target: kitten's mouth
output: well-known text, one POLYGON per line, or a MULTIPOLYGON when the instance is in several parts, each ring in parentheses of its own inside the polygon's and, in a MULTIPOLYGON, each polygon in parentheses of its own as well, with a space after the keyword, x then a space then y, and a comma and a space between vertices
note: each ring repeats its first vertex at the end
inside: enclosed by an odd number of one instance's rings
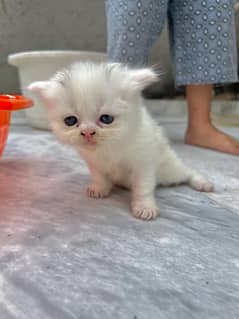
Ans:
POLYGON ((89 148, 95 148, 97 146, 97 142, 94 140, 84 140, 83 143, 82 143, 84 147, 89 148))

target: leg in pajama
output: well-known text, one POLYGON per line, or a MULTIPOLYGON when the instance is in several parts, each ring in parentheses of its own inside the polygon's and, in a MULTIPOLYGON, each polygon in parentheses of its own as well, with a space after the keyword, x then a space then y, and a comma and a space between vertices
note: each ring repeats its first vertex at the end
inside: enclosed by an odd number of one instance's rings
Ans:
POLYGON ((108 53, 110 60, 117 61, 139 66, 145 64, 149 51, 162 30, 167 14, 170 34, 170 41, 175 73, 175 80, 177 85, 194 84, 202 84, 225 83, 237 81, 237 72, 236 43, 235 36, 233 0, 199 0, 195 1, 189 0, 154 0, 150 1, 138 0, 108 0, 106 5, 108 28, 108 53))

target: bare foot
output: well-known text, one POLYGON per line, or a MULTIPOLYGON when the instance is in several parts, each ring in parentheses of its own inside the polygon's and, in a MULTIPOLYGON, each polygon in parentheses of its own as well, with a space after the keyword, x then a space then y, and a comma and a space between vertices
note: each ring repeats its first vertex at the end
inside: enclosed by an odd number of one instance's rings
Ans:
POLYGON ((185 135, 185 143, 188 144, 212 149, 218 151, 235 155, 239 155, 239 141, 238 141, 232 137, 222 132, 217 129, 212 125, 206 125, 208 126, 197 128, 188 128, 185 135))

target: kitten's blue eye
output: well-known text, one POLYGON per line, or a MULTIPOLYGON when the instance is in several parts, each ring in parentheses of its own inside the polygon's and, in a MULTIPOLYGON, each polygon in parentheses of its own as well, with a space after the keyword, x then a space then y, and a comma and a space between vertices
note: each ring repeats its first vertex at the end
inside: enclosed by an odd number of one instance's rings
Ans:
POLYGON ((64 119, 64 123, 68 126, 73 126, 78 123, 78 121, 77 117, 73 116, 69 116, 64 119))
POLYGON ((105 124, 110 124, 114 121, 114 117, 110 115, 106 114, 104 114, 100 116, 100 121, 105 124))

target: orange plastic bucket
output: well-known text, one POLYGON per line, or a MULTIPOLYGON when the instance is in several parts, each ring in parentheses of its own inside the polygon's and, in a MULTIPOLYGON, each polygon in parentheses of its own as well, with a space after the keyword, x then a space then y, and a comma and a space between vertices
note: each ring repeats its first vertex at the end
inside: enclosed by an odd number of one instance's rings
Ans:
POLYGON ((2 155, 7 139, 9 130, 11 115, 11 111, 19 110, 30 107, 33 105, 33 101, 30 99, 23 96, 17 95, 11 95, 5 94, 7 95, 0 95, 0 156, 2 155))

